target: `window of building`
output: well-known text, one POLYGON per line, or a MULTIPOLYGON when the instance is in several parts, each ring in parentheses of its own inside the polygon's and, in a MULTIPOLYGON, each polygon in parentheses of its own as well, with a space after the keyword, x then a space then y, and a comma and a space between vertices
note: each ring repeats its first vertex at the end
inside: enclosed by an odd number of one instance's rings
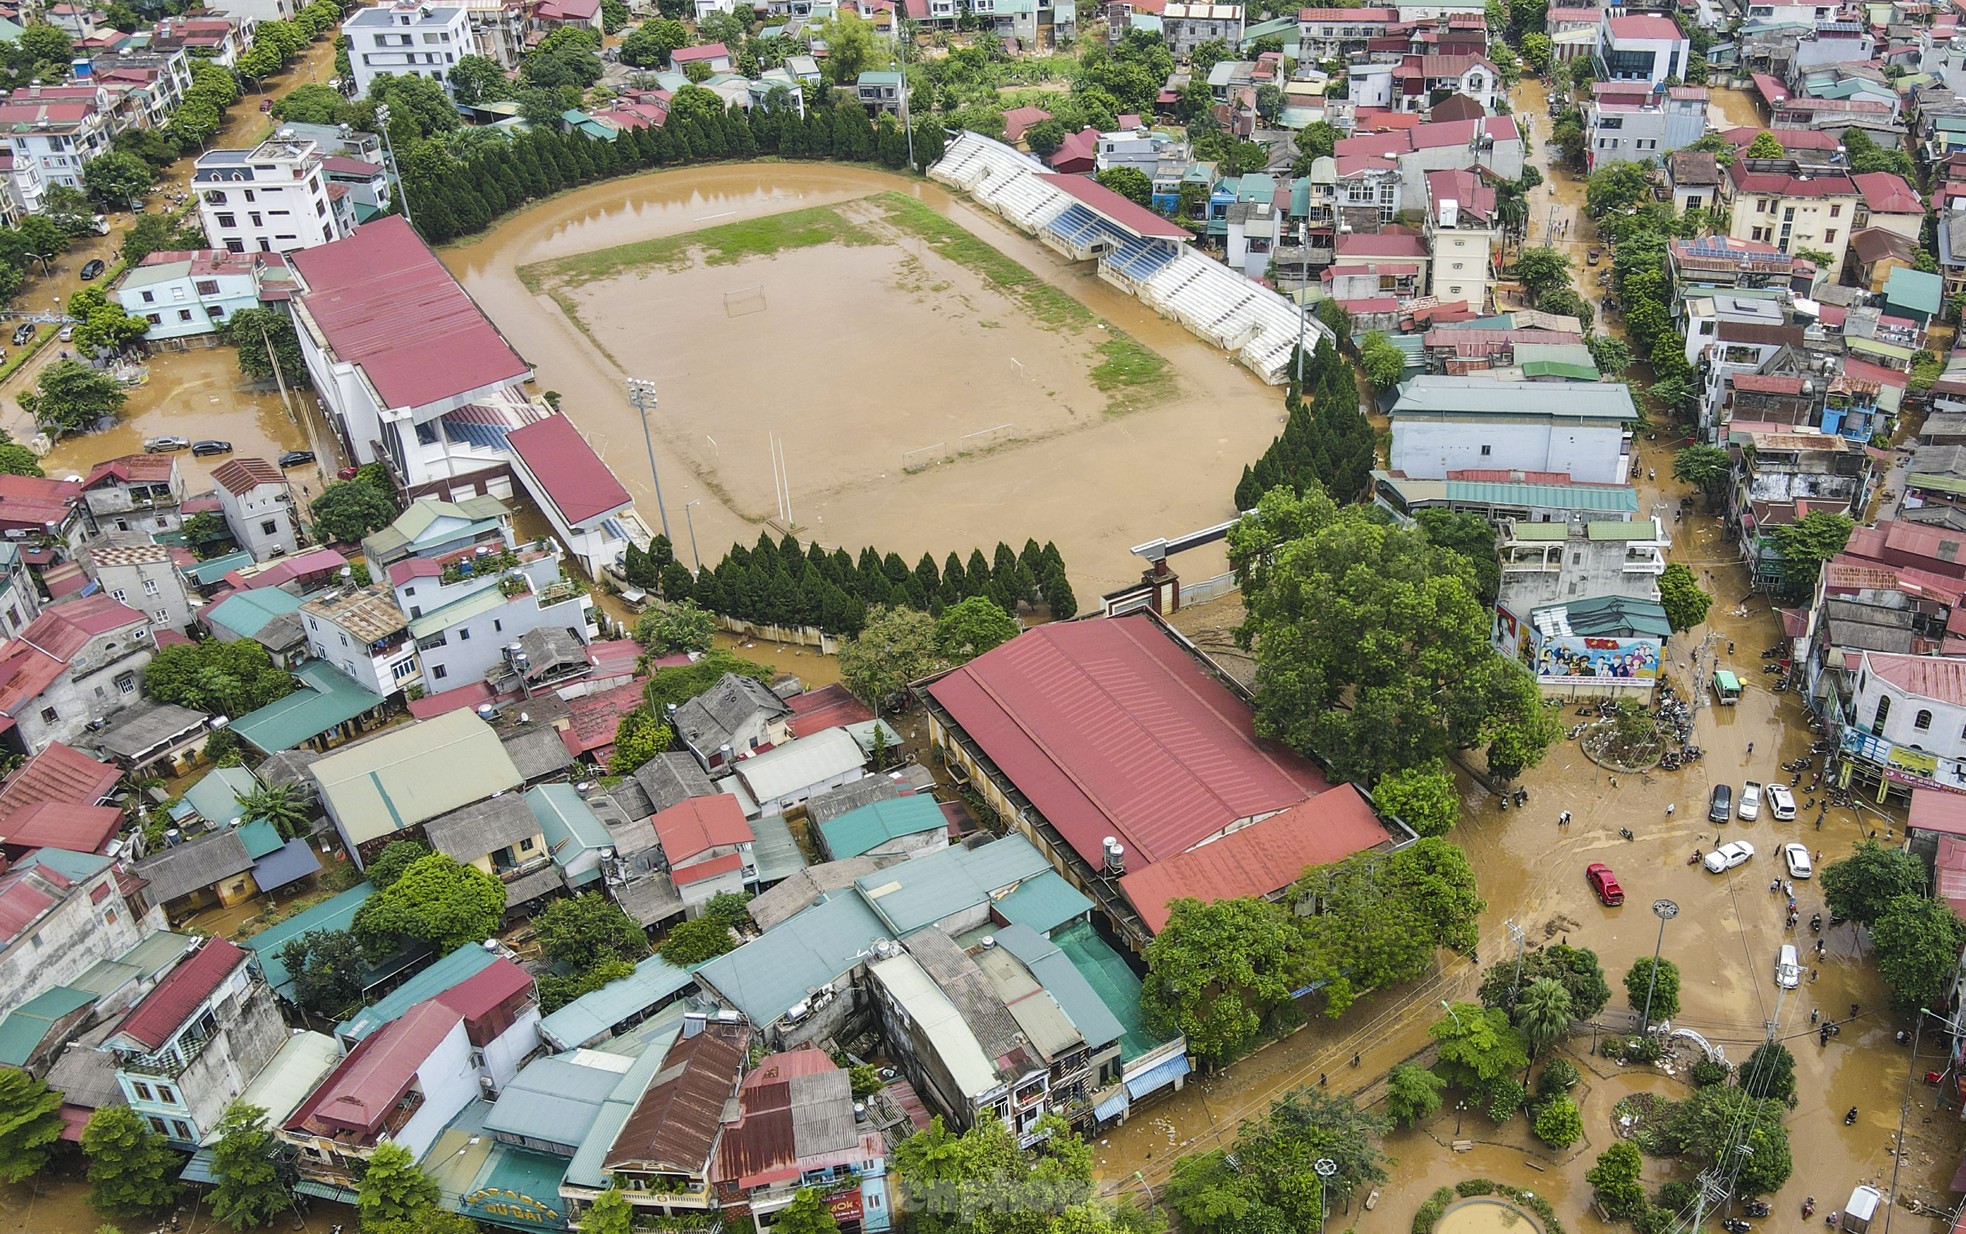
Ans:
POLYGON ((125 589, 116 589, 111 592, 112 597, 119 603, 128 603, 125 589))
POLYGON ((445 666, 441 665, 437 665, 432 667, 432 675, 434 679, 441 680, 447 678, 447 670, 445 666))
POLYGON ((156 1086, 157 1099, 164 1103, 177 1104, 178 1098, 174 1091, 170 1086, 161 1083, 156 1086))
POLYGON ((53 724, 58 718, 58 714, 55 708, 51 707, 46 707, 41 710, 40 717, 43 723, 53 724))
POLYGON ((273 520, 262 520, 260 526, 260 530, 263 535, 272 535, 277 534, 277 523, 273 520))
POLYGON ((174 1130, 174 1138, 181 1142, 188 1142, 193 1138, 189 1125, 182 1120, 172 1119, 171 1124, 174 1130))
POLYGON ((237 227, 237 218, 236 214, 228 213, 220 213, 215 216, 217 224, 222 228, 233 228, 237 227))
POLYGON ((471 636, 471 631, 467 628, 461 628, 458 632, 459 642, 468 641, 471 636))
POLYGON ((493 625, 494 627, 494 632, 502 632, 502 619, 494 619, 493 625))
POLYGON ((1824 237, 1824 243, 1834 243, 1837 233, 1836 229, 1825 230, 1824 237))
POLYGON ((120 693, 129 694, 136 689, 136 677, 134 673, 125 673, 120 675, 115 679, 115 683, 120 693))
POLYGON ((152 615, 154 620, 160 625, 168 623, 169 617, 169 611, 160 609, 155 611, 152 615))
POLYGON ((1492 451, 1492 445, 1488 444, 1483 444, 1480 448, 1481 455, 1485 457, 1490 456, 1492 451))
POLYGON ((196 290, 198 294, 207 296, 219 294, 219 287, 216 280, 198 280, 195 285, 196 290))
POLYGON ((168 1136, 170 1133, 170 1129, 168 1125, 162 1118, 155 1116, 148 1116, 147 1120, 153 1129, 159 1134, 168 1136))
POLYGON ((159 592, 159 583, 154 579, 145 579, 143 582, 144 594, 147 596, 156 596, 159 592))
POLYGON ((345 631, 343 632, 338 632, 341 645, 345 647, 349 645, 349 641, 345 631))
POLYGON ((1881 696, 1878 700, 1874 713, 1872 727, 1873 733, 1879 732, 1889 716, 1891 701, 1888 696, 1881 696))
POLYGON ((1933 713, 1928 709, 1920 709, 1914 719, 1914 729, 1921 732, 1928 731, 1931 727, 1933 719, 1933 713))
POLYGON ((132 1090, 137 1099, 144 1101, 149 1101, 153 1099, 152 1092, 148 1084, 141 1082, 132 1082, 132 1090))
POLYGON ((1830 205, 1829 213, 1829 217, 1834 218, 1839 218, 1841 213, 1842 205, 1838 203, 1830 205))

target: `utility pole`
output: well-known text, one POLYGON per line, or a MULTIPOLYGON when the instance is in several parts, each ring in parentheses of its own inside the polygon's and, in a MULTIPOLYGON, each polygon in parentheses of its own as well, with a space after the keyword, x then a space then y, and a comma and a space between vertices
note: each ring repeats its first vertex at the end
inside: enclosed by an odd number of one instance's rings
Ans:
POLYGON ((694 506, 701 503, 701 499, 694 499, 686 502, 685 512, 696 575, 700 575, 702 571, 701 562, 693 527, 693 516, 691 512, 694 506))
MULTIPOLYGON (((1299 328, 1297 342, 1296 379, 1300 399, 1302 395, 1304 352, 1307 324, 1303 299, 1304 289, 1301 285, 1295 294, 1299 328)), ((1307 220, 1300 222, 1300 284, 1308 270, 1307 231, 1307 220)))
POLYGON ((270 364, 287 414, 291 422, 297 422, 286 383, 268 333, 262 325, 260 331, 270 364))
POLYGON ((386 104, 377 107, 376 114, 377 125, 380 129, 390 170, 394 177, 397 198, 404 220, 414 226, 409 204, 400 171, 393 152, 393 145, 389 132, 390 110, 386 104))
POLYGON ((912 171, 915 165, 915 158, 906 73, 906 49, 912 35, 907 22, 897 7, 895 24, 897 33, 896 43, 900 78, 898 93, 901 117, 907 142, 909 166, 912 171))
POLYGON ((1652 910, 1660 922, 1653 960, 1653 965, 1648 978, 1647 993, 1642 1017, 1641 1036, 1649 1032, 1651 1007, 1662 946, 1665 924, 1679 913, 1679 907, 1673 900, 1661 898, 1653 903, 1652 910))
POLYGON ((1511 1007, 1515 1003, 1520 991, 1520 979, 1526 941, 1526 934, 1512 917, 1504 923, 1509 936, 1516 948, 1516 957, 1511 989, 1511 1007))
POLYGON ((653 382, 645 379, 629 378, 627 382, 628 400, 637 410, 644 430, 645 441, 663 535, 673 545, 673 540, 670 535, 648 417, 649 413, 658 402, 653 382))

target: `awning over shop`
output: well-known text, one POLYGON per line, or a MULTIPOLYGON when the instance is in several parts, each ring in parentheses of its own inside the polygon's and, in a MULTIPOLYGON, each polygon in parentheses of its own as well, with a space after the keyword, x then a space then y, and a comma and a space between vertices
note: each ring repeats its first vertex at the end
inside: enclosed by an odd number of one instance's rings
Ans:
POLYGON ((1190 1072, 1191 1068, 1184 1053, 1173 1057, 1126 1081, 1125 1088, 1130 1099, 1137 1100, 1148 1094, 1169 1086, 1190 1072))
POLYGON ((215 1157, 215 1147, 200 1147, 191 1157, 179 1176, 181 1181, 187 1183, 214 1185, 219 1181, 213 1172, 215 1157))
POLYGON ((1095 1118, 1100 1124, 1122 1117, 1130 1109, 1130 1102, 1125 1087, 1120 1087, 1114 1091, 1113 1095, 1095 1105, 1095 1118))
POLYGON ((357 1203, 357 1193, 353 1190, 310 1180, 302 1179, 295 1183, 294 1189, 297 1193, 315 1198, 352 1206, 357 1203))

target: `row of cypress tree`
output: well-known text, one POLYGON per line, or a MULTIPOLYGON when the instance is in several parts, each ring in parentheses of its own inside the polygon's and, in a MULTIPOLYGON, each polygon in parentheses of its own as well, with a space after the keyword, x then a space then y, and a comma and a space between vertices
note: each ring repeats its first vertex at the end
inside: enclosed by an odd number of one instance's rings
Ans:
POLYGON ((1342 504, 1364 497, 1375 458, 1376 444, 1370 424, 1359 408, 1360 395, 1352 366, 1328 340, 1319 343, 1314 354, 1305 358, 1302 388, 1296 384, 1294 360, 1285 428, 1253 465, 1246 466, 1234 494, 1237 510, 1251 510, 1266 491, 1283 484, 1299 494, 1316 485, 1342 504))
MULTIPOLYGON (((774 90, 764 105, 748 110, 725 106, 718 95, 698 86, 685 86, 672 96, 663 126, 625 130, 613 141, 538 128, 509 142, 484 146, 461 158, 436 143, 420 143, 402 170, 416 229, 432 244, 477 232, 526 202, 598 180, 663 167, 776 154, 782 157, 877 162, 896 170, 908 164, 908 136, 890 114, 872 120, 862 106, 826 91, 814 92, 811 104, 801 116, 787 90, 774 90)), ((934 121, 914 127, 914 163, 923 170, 942 156, 946 134, 934 121)))
POLYGON ((934 614, 970 596, 984 596, 1014 615, 1019 603, 1046 605, 1054 619, 1075 616, 1077 603, 1056 545, 1028 540, 1020 553, 1000 541, 990 559, 974 548, 966 561, 951 551, 939 568, 932 554, 925 553, 912 570, 897 553, 863 547, 857 559, 842 548, 828 552, 815 543, 804 547, 791 534, 777 541, 762 533, 754 546, 734 545, 721 561, 694 576, 676 560, 668 539, 658 534, 646 552, 631 546, 622 569, 630 582, 672 600, 690 599, 704 609, 738 619, 783 626, 812 626, 839 635, 857 635, 874 605, 911 607, 934 614))

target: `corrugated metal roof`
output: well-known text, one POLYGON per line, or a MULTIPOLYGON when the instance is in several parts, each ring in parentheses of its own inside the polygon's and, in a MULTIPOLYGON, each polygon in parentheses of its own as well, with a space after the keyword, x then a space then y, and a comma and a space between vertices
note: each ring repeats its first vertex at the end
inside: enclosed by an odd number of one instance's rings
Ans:
POLYGON ((912 955, 905 954, 870 965, 869 973, 878 979, 931 1045, 958 1090, 956 1094, 971 1101, 989 1092, 1002 1082, 995 1067, 953 1002, 929 977, 912 955))
POLYGON ((56 986, 19 1005, 0 1020, 0 1066, 25 1067, 36 1049, 47 1037, 58 1021, 92 1004, 96 998, 95 993, 66 986, 56 986))
POLYGON ((587 1136, 606 1101, 631 1065, 631 1060, 583 1050, 580 1062, 566 1057, 548 1057, 532 1061, 501 1089, 495 1106, 484 1122, 487 1129, 574 1148, 587 1136))
POLYGON ((1911 801, 1908 822, 1908 828, 1966 837, 1966 795, 1915 786, 1911 791, 1911 801))
POLYGON ((748 788, 754 800, 762 804, 786 797, 864 765, 864 754, 850 735, 842 729, 826 729, 736 763, 737 775, 748 788))
POLYGON ((635 972, 576 999, 541 1019, 540 1033, 560 1048, 570 1049, 595 1043, 613 1032, 616 1025, 639 1018, 693 986, 694 978, 690 971, 673 966, 659 956, 651 956, 637 963, 635 972))
MULTIPOLYGON (((1022 962, 1068 1016, 1083 1039, 1095 1050, 1124 1039, 1128 1029, 1072 957, 1051 941, 1025 925, 1013 924, 996 933, 998 945, 1022 962)), ((1081 928, 1076 925, 1071 928, 1076 934, 1081 928)))
POLYGON ((195 1010, 220 987, 233 972, 249 961, 249 953, 223 938, 211 938, 194 955, 181 962, 132 1010, 117 1033, 153 1051, 164 1046, 195 1010))
POLYGON ((1025 880, 1014 890, 996 902, 995 911, 1009 923, 1022 924, 1042 935, 1048 935, 1052 930, 1085 914, 1093 907, 1093 902, 1053 870, 1048 870, 1036 877, 1025 880))
POLYGON ((859 896, 841 895, 807 909, 726 955, 715 958, 699 968, 696 974, 761 1028, 777 1022, 795 1004, 806 999, 809 990, 827 984, 863 963, 875 941, 893 937, 889 928, 859 896))
POLYGON ((753 856, 760 884, 772 884, 794 876, 806 868, 806 860, 783 816, 775 813, 762 815, 752 823, 754 833, 753 856))
POLYGON ((324 799, 352 843, 358 844, 409 827, 521 784, 521 777, 492 728, 470 711, 457 711, 401 727, 319 760, 310 768, 324 799))
POLYGON ((285 944, 312 930, 349 930, 358 909, 376 892, 373 886, 364 880, 352 888, 243 940, 243 945, 256 953, 269 986, 278 994, 290 1000, 293 996, 291 977, 279 955, 285 944))
POLYGON ((697 1035, 678 1040, 663 1057, 662 1068, 622 1127, 605 1159, 607 1170, 672 1170, 693 1173, 707 1170, 727 1101, 734 1095, 751 1037, 747 1027, 713 1022, 697 1035))
MULTIPOLYGON (((278 1051, 238 1096, 238 1100, 265 1110, 269 1125, 279 1127, 286 1121, 342 1057, 339 1045, 332 1037, 313 1031, 296 1031, 291 1034, 278 1051)), ((215 1125, 201 1142, 207 1146, 217 1144, 220 1130, 215 1125)))
POLYGON ((500 959, 499 955, 486 951, 480 944, 466 944, 434 962, 389 994, 337 1026, 335 1035, 347 1041, 359 1042, 383 1026, 404 1016, 416 1005, 467 981, 500 959))
POLYGON ((1101 862, 1103 838, 1117 835, 1139 859, 1149 861, 1187 849, 1245 818, 1287 807, 1328 786, 1315 765, 1282 747, 1257 741, 1251 709, 1147 616, 1051 624, 1029 630, 934 682, 928 689, 967 735, 1089 864, 1101 862))
POLYGON ((928 795, 910 795, 870 803, 821 824, 819 828, 825 850, 835 861, 858 856, 899 837, 943 829, 946 825, 937 802, 928 795))
POLYGON ((382 705, 382 698, 365 689, 327 662, 309 659, 293 670, 305 685, 299 690, 233 721, 231 729, 260 751, 271 754, 298 746, 382 705))
POLYGON ((1052 868, 1042 854, 1021 834, 1012 834, 975 848, 950 848, 861 877, 855 885, 895 937, 902 937, 951 915, 983 903, 999 893, 1052 868))
POLYGON ((1394 418, 1436 416, 1542 416, 1565 419, 1608 419, 1629 422, 1639 418, 1628 388, 1621 383, 1574 386, 1522 381, 1502 381, 1485 377, 1428 375, 1413 378, 1398 387, 1399 395, 1389 414, 1394 418))

